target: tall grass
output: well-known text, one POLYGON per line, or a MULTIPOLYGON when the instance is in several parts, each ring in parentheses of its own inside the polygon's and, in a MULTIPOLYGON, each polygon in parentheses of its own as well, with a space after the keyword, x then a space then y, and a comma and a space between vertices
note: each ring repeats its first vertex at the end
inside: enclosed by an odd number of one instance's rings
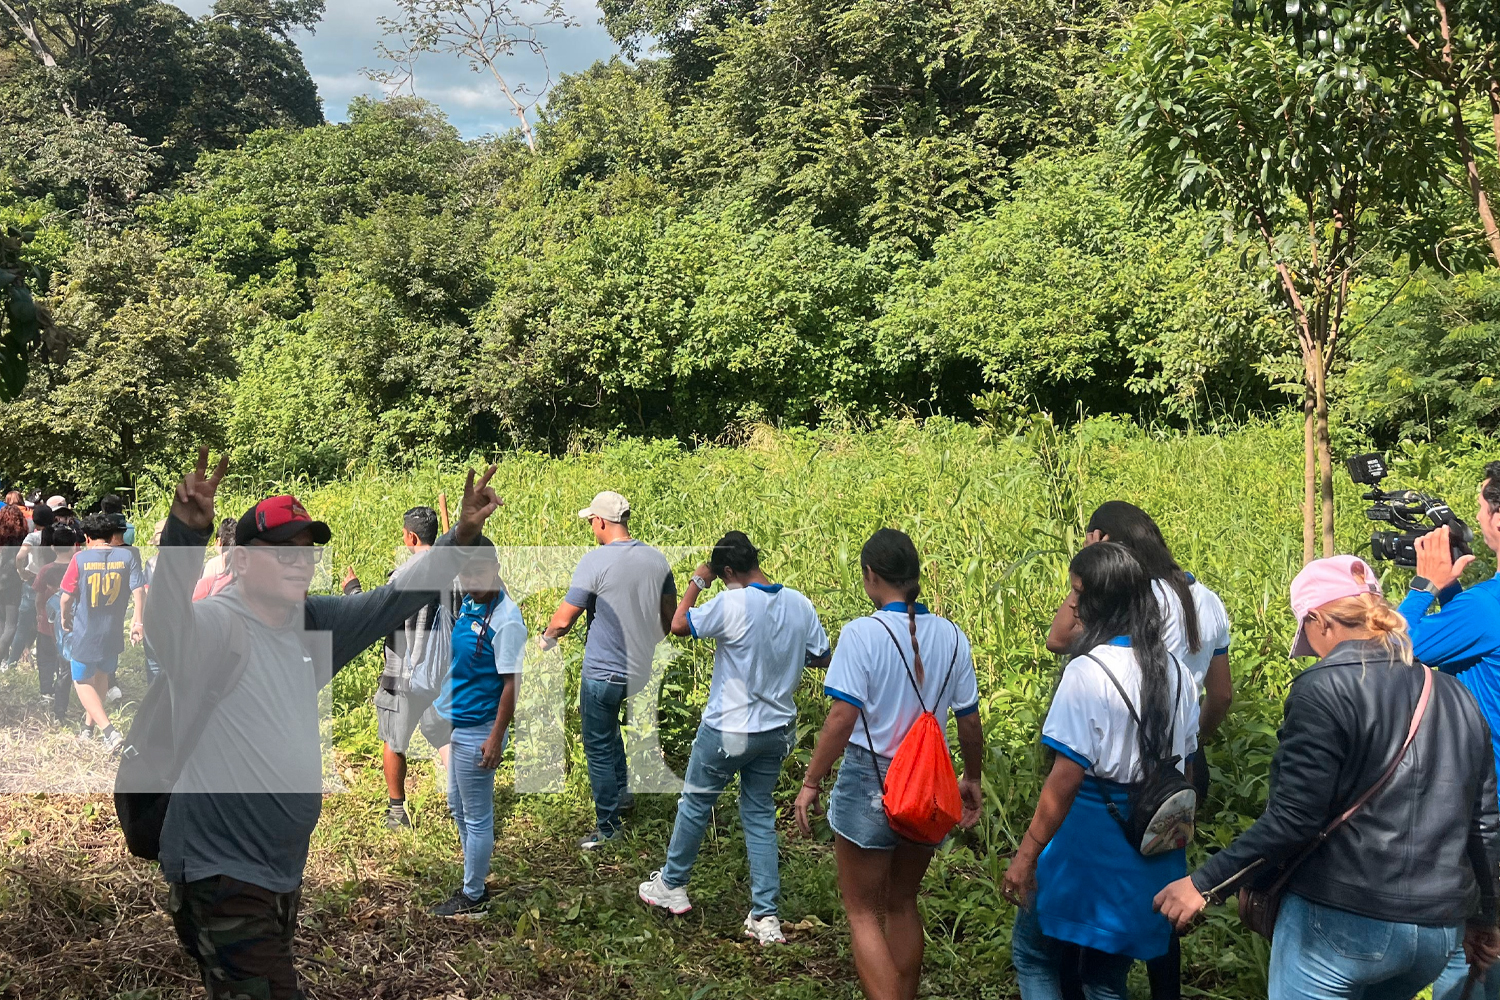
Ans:
MULTIPOLYGON (((616 489, 631 499, 634 534, 653 544, 703 549, 728 529, 743 529, 761 548, 767 574, 810 595, 831 633, 869 609, 859 581, 858 548, 877 527, 895 526, 911 532, 924 559, 923 599, 964 628, 973 641, 990 756, 985 767, 986 818, 976 832, 953 843, 938 858, 924 898, 932 939, 930 963, 942 996, 1004 995, 1011 914, 997 891, 1006 862, 1029 818, 1044 769, 1037 734, 1057 672, 1042 644, 1048 624, 1066 589, 1066 564, 1081 540, 1081 521, 1102 500, 1128 499, 1155 515, 1182 565, 1222 595, 1232 618, 1236 708, 1209 753, 1214 788, 1204 814, 1199 848, 1226 842, 1261 810, 1282 699, 1295 670, 1285 657, 1293 625, 1284 595, 1301 557, 1301 430, 1287 423, 1254 424, 1223 436, 1154 436, 1126 423, 1098 418, 1063 433, 1043 416, 1009 433, 940 421, 892 424, 864 434, 758 430, 743 447, 684 450, 672 443, 623 441, 596 452, 555 459, 529 454, 503 455, 494 485, 506 502, 487 529, 499 545, 586 545, 591 539, 576 514, 598 489, 616 489)), ((446 492, 456 512, 461 486, 460 465, 391 476, 372 473, 301 491, 307 507, 334 527, 334 566, 353 565, 365 580, 380 580, 389 568, 403 510, 446 492)), ((1186 942, 1188 979, 1216 996, 1264 996, 1264 949, 1221 912, 1186 942)), ((663 746, 680 767, 706 696, 711 663, 708 650, 694 644, 673 664, 666 681, 663 746)), ((339 742, 348 754, 374 756, 377 746, 367 698, 378 667, 372 654, 335 684, 339 742)), ((1416 450, 1397 469, 1420 472, 1464 512, 1485 457, 1416 450)), ((778 792, 784 803, 793 796, 825 708, 818 677, 801 691, 803 740, 778 792)), ((1357 488, 1342 478, 1337 486, 1340 550, 1357 552, 1369 539, 1357 488)), ((829 923, 839 914, 831 880, 823 875, 788 894, 829 923)), ((554 609, 561 590, 533 594, 523 606, 533 629, 554 609)), ((571 794, 581 805, 587 794, 574 738, 571 794)), ((224 504, 236 514, 249 501, 243 490, 224 504)), ((675 568, 684 577, 697 556, 675 568)), ((539 812, 550 823, 567 813, 539 812)))

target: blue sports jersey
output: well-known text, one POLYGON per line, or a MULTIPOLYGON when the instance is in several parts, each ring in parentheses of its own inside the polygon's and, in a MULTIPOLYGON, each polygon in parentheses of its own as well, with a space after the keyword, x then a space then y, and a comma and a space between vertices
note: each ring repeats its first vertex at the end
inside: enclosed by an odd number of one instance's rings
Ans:
POLYGON ((62 583, 62 589, 73 596, 73 626, 69 641, 72 659, 86 664, 97 664, 117 655, 124 650, 124 624, 132 591, 145 585, 144 569, 136 552, 128 547, 87 548, 76 553, 62 583))

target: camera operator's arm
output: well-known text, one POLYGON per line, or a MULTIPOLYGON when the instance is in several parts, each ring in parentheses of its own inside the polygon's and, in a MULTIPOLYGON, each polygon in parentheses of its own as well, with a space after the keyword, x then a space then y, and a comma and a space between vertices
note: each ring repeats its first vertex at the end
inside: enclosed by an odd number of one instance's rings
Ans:
POLYGON ((1457 584, 1458 577, 1472 560, 1473 556, 1463 556, 1456 562, 1452 559, 1448 529, 1445 525, 1416 540, 1418 575, 1429 582, 1432 589, 1413 589, 1400 605, 1400 611, 1407 622, 1416 657, 1424 663, 1452 673, 1472 665, 1485 655, 1500 650, 1500 625, 1495 620, 1494 607, 1488 595, 1463 591, 1457 584), (1434 603, 1441 603, 1441 611, 1428 614, 1434 603))

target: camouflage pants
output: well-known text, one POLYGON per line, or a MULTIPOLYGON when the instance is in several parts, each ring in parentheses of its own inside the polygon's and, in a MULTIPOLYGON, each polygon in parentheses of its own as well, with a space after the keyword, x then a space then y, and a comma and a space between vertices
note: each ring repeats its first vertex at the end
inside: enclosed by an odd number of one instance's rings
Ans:
POLYGON ((170 883, 168 908, 183 948, 198 963, 209 1000, 304 1000, 293 960, 292 947, 300 901, 300 890, 279 894, 223 875, 187 883, 170 883))

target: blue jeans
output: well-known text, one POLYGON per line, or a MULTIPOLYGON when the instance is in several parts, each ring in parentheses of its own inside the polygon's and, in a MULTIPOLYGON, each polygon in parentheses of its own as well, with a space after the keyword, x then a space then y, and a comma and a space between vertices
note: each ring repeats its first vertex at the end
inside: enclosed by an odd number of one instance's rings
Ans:
POLYGON ((582 677, 580 688, 581 735, 595 807, 598 831, 610 837, 620 828, 621 803, 627 791, 627 765, 619 715, 628 691, 624 675, 617 675, 608 680, 582 677))
POLYGON ((458 831, 464 854, 464 893, 473 900, 484 895, 486 879, 490 871, 495 837, 493 796, 495 771, 483 768, 481 747, 492 732, 491 724, 466 728, 456 728, 452 731, 448 776, 448 803, 458 831))
MULTIPOLYGON (((1462 945, 1462 934, 1449 960, 1447 966, 1438 978, 1432 992, 1433 1000, 1461 1000, 1469 969, 1462 945)), ((1496 964, 1484 977, 1481 984, 1477 984, 1470 995, 1470 1000, 1500 1000, 1500 964, 1496 964)))
POLYGON ((1462 938, 1463 926, 1431 927, 1384 921, 1325 906, 1290 893, 1284 895, 1275 928, 1269 973, 1269 1000, 1409 1000, 1439 977, 1462 938))
POLYGON ((774 794, 784 760, 796 738, 796 721, 782 728, 755 734, 725 733, 700 723, 691 753, 662 878, 665 884, 674 888, 687 885, 713 809, 729 781, 738 773, 741 781, 739 807, 750 871, 752 916, 776 915, 780 889, 774 794))
POLYGON ((1011 956, 1022 1000, 1062 1000, 1064 993, 1062 983, 1065 967, 1076 961, 1076 977, 1068 967, 1071 981, 1080 983, 1085 1000, 1128 1000, 1127 979, 1133 959, 1125 955, 1113 955, 1047 937, 1042 931, 1034 910, 1023 908, 1018 911, 1013 931, 1011 956))
POLYGON ((23 584, 22 594, 17 625, 8 655, 0 656, 8 662, 16 663, 37 638, 35 594, 30 584, 23 584))

